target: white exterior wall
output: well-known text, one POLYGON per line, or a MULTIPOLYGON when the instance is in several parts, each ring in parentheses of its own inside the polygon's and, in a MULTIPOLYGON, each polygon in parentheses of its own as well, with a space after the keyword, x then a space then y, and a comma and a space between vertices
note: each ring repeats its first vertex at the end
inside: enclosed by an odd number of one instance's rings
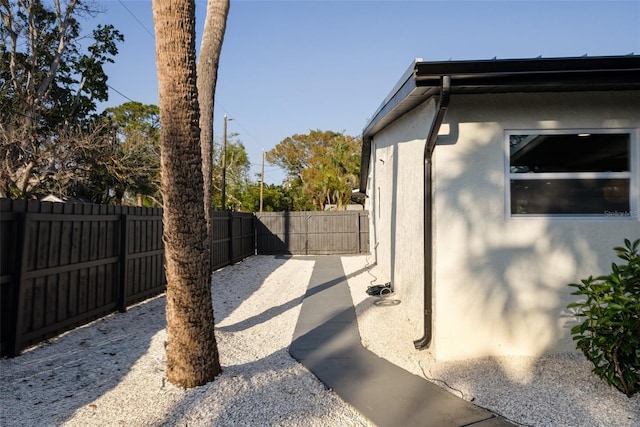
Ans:
MULTIPOLYGON (((624 238, 640 238, 640 219, 638 213, 631 219, 597 219, 509 218, 506 204, 505 130, 567 129, 634 129, 636 162, 640 122, 640 92, 589 93, 539 94, 453 95, 435 150, 434 229, 434 329, 431 349, 437 359, 452 360, 495 355, 531 355, 576 350, 568 332, 574 321, 564 309, 572 297, 567 284, 588 276, 607 273, 615 256, 611 248, 621 245, 624 238)), ((423 146, 433 115, 434 103, 431 99, 374 136, 371 188, 372 244, 379 266, 388 273, 419 338, 422 332, 423 237, 422 216, 423 146)))
POLYGON ((416 340, 423 336, 422 322, 415 320, 423 318, 423 209, 423 167, 424 145, 435 111, 435 101, 426 103, 399 119, 374 137, 370 168, 371 180, 368 187, 370 218, 370 240, 371 250, 376 262, 387 276, 379 279, 377 283, 383 283, 388 280, 392 282, 397 298, 402 301, 397 311, 408 318, 416 340))

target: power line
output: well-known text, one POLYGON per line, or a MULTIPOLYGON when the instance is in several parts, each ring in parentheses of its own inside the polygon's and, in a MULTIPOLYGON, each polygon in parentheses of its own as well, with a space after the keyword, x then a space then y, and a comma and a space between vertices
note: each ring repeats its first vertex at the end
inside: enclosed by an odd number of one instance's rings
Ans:
MULTIPOLYGON (((138 23, 144 30, 147 34, 149 34, 155 41, 155 36, 127 6, 126 6, 122 0, 118 0, 118 1, 121 5, 138 23)), ((135 101, 110 85, 107 85, 109 88, 124 98, 128 100, 128 101, 135 102, 135 101)))
POLYGON ((113 87, 109 85, 107 85, 110 89, 114 91, 126 99, 132 102, 136 102, 134 100, 125 95, 124 94, 113 87))
MULTIPOLYGON (((155 37, 152 31, 149 30, 143 23, 125 4, 122 0, 117 0, 121 5, 138 23, 144 30, 148 34, 155 40, 155 37)), ((258 140, 243 126, 241 122, 234 118, 235 123, 239 127, 244 131, 246 136, 253 140, 254 142, 259 144, 258 140)), ((133 100, 111 86, 107 86, 123 97, 129 101, 133 101, 133 100)), ((222 109, 226 115, 233 116, 221 104, 221 103, 216 101, 216 105, 222 109)), ((257 163, 253 165, 258 165, 257 163)))
POLYGON ((140 25, 155 41, 155 37, 154 35, 138 18, 123 2, 122 0, 119 0, 119 2, 127 11, 140 25))
MULTIPOLYGON (((268 169, 272 171, 279 170, 285 171, 288 169, 279 166, 277 165, 272 164, 267 161, 266 163, 267 163, 270 165, 271 169, 268 169)), ((249 162, 251 165, 256 166, 261 166, 261 163, 249 162)))
MULTIPOLYGON (((226 114, 231 117, 234 117, 234 121, 235 125, 239 127, 245 132, 244 135, 245 135, 255 142, 255 143, 260 144, 258 140, 247 130, 237 118, 236 115, 230 113, 220 102, 216 100, 215 105, 221 109, 226 114)), ((258 165, 260 164, 255 164, 258 165)))

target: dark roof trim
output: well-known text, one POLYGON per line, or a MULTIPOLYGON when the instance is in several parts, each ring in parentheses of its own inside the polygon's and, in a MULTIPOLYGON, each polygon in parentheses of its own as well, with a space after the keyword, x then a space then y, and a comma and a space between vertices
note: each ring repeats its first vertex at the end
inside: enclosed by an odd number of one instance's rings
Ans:
POLYGON ((403 115, 433 96, 438 94, 442 76, 448 75, 451 79, 451 94, 470 94, 528 92, 554 92, 640 89, 640 56, 636 55, 621 56, 553 58, 448 61, 436 62, 425 62, 420 59, 415 60, 376 112, 363 131, 363 144, 361 158, 360 191, 366 193, 371 141, 374 135, 403 115))

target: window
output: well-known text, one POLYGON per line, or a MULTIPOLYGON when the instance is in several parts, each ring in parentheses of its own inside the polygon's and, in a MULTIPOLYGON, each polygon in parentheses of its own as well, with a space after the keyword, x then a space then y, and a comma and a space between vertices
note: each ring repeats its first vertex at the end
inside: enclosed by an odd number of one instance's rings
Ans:
POLYGON ((630 132, 619 131, 605 132, 527 132, 507 132, 510 186, 508 192, 511 216, 535 215, 556 216, 567 216, 632 217, 637 207, 632 195, 632 144, 630 132))

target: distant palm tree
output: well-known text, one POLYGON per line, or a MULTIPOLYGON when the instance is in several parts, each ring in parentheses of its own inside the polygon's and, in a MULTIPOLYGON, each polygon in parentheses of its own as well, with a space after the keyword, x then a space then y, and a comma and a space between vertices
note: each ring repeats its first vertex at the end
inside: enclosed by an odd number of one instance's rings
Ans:
POLYGON ((195 26, 195 5, 193 0, 153 0, 161 130, 161 179, 164 208, 163 218, 167 285, 167 379, 179 387, 191 388, 212 381, 221 370, 214 329, 210 281, 211 276, 210 253, 203 203, 203 186, 202 161, 199 140, 199 113, 196 83, 195 26))

